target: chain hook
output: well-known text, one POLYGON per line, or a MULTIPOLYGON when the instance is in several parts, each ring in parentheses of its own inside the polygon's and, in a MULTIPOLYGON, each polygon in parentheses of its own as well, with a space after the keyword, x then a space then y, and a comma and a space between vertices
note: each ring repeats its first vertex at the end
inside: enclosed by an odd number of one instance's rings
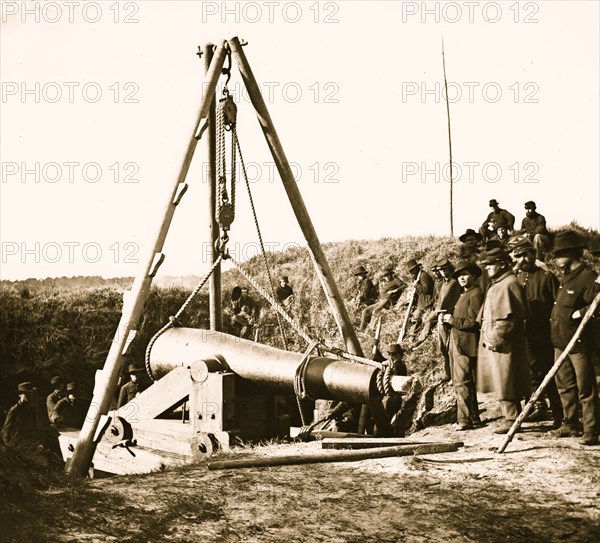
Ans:
POLYGON ((229 48, 227 51, 227 66, 222 68, 222 74, 227 76, 222 93, 225 97, 229 96, 228 84, 231 78, 231 72, 232 64, 231 51, 229 48))

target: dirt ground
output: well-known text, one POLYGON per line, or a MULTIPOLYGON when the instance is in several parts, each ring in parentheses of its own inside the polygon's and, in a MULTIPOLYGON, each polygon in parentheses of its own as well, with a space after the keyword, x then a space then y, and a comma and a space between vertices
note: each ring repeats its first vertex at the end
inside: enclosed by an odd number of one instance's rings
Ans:
MULTIPOLYGON (((278 542, 282 541, 357 542, 594 542, 600 540, 600 446, 584 447, 574 439, 553 439, 544 434, 550 423, 526 424, 503 454, 494 453, 505 437, 493 434, 493 420, 486 427, 459 433, 450 425, 428 428, 410 436, 433 441, 464 441, 464 447, 457 452, 432 455, 364 460, 355 462, 209 471, 205 463, 153 474, 88 480, 45 491, 45 498, 51 500, 53 510, 44 512, 21 533, 20 541, 99 542, 278 542)), ((220 458, 308 453, 320 450, 320 442, 292 444, 275 444, 220 454, 220 458)))

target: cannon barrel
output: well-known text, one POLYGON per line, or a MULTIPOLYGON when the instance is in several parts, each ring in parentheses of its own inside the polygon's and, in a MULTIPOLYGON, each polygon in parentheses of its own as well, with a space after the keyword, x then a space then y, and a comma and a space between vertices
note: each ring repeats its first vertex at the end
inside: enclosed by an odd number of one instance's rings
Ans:
MULTIPOLYGON (((194 362, 217 357, 223 362, 223 369, 229 369, 240 377, 267 388, 275 392, 293 393, 296 373, 303 358, 303 354, 283 350, 215 331, 177 327, 168 330, 158 337, 151 349, 150 356, 150 367, 157 378, 163 376, 169 371, 179 366, 191 366, 194 362)), ((373 398, 380 397, 376 383, 377 368, 341 359, 321 357, 310 357, 304 377, 305 390, 312 399, 338 400, 347 402, 369 404, 373 398)))

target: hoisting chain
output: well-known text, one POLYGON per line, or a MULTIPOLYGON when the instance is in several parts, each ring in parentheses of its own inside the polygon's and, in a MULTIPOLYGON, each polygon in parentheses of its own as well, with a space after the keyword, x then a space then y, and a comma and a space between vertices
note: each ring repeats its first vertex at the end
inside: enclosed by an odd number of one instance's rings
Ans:
POLYGON ((306 374, 310 360, 310 356, 314 350, 318 347, 318 341, 313 340, 310 343, 304 354, 299 366, 297 367, 294 379, 294 390, 303 427, 306 423, 302 409, 301 400, 308 399, 314 399, 309 396, 306 387, 306 374))
MULTIPOLYGON (((240 162, 242 169, 242 173, 247 191, 255 225, 261 249, 261 252, 265 267, 271 292, 275 295, 275 290, 271 273, 267 258, 260 227, 248 178, 241 148, 237 134, 237 129, 234 124, 232 131, 233 144, 237 149, 239 153, 240 162)), ((281 318, 278 312, 275 313, 279 330, 282 337, 285 349, 287 350, 288 346, 287 339, 281 318)))
POLYGON ((223 259, 222 255, 219 255, 211 267, 209 271, 202 279, 185 301, 175 315, 169 317, 169 322, 158 331, 150 340, 146 349, 145 356, 145 367, 148 375, 152 381, 156 381, 150 365, 150 354, 154 344, 160 336, 170 328, 181 325, 179 319, 188 306, 205 284, 223 259))

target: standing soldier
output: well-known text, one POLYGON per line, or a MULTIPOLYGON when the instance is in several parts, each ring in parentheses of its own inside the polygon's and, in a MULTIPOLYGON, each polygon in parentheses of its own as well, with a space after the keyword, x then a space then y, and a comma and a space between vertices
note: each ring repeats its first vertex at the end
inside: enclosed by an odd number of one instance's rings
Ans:
POLYGON ((16 404, 11 407, 7 413, 1 432, 2 439, 6 445, 19 445, 36 442, 38 437, 37 432, 37 421, 36 414, 31 405, 32 397, 36 389, 31 382, 23 382, 18 385, 17 391, 19 398, 16 404))
POLYGON ((145 371, 144 368, 138 367, 131 363, 128 368, 128 373, 130 377, 129 381, 121 387, 117 405, 117 409, 133 400, 138 394, 144 390, 144 388, 140 382, 140 375, 145 371))
POLYGON ((368 273, 364 266, 360 265, 355 269, 354 275, 357 279, 357 294, 355 298, 358 301, 359 307, 369 306, 373 304, 377 301, 378 295, 377 289, 370 278, 368 277, 368 273))
POLYGON ((66 387, 67 396, 61 399, 57 404, 51 422, 58 428, 81 428, 85 418, 86 412, 78 393, 78 388, 75 382, 69 382, 66 387))
POLYGON ((539 260, 543 261, 548 242, 548 234, 545 217, 536 211, 536 205, 534 201, 529 201, 524 204, 526 215, 522 220, 521 229, 528 237, 532 243, 535 250, 536 256, 539 260))
POLYGON ((433 305, 434 297, 434 283, 433 279, 427 272, 423 270, 421 264, 416 262, 416 260, 412 259, 405 263, 405 268, 413 279, 414 294, 416 298, 416 309, 413 311, 411 319, 411 328, 408 335, 412 338, 416 336, 421 326, 423 317, 426 311, 433 305))
POLYGON ((485 393, 494 392, 500 404, 504 421, 493 432, 500 434, 507 434, 521 410, 520 400, 529 395, 530 381, 527 358, 525 332, 525 321, 527 304, 523 290, 511 270, 509 254, 499 248, 495 248, 487 252, 483 262, 492 281, 486 293, 481 314, 481 331, 478 350, 477 387, 479 391, 485 393))
MULTIPOLYGON (((557 233, 552 253, 561 272, 560 285, 551 316, 551 337, 554 348, 555 361, 559 358, 576 331, 583 316, 599 290, 598 274, 581 261, 585 244, 583 239, 575 230, 557 233)), ((550 433, 556 437, 569 437, 579 435, 578 400, 581 404, 583 420, 583 434, 582 445, 594 445, 598 443, 598 395, 594 369, 591 359, 591 327, 586 327, 556 374, 555 379, 563 407, 563 425, 550 433)))
MULTIPOLYGON (((527 351, 531 376, 531 386, 533 390, 537 389, 552 366, 554 358, 550 334, 550 318, 559 285, 558 280, 555 275, 538 267, 536 263, 535 249, 529 240, 525 238, 512 248, 511 255, 516 264, 516 273, 518 281, 524 289, 528 305, 528 313, 526 324, 527 351)), ((559 427, 562 420, 562 407, 555 383, 551 381, 545 391, 549 401, 552 412, 555 427, 559 427)), ((538 401, 534 409, 526 420, 530 422, 546 420, 547 416, 547 407, 545 401, 538 401)))
POLYGON ((458 282, 463 291, 455 305, 452 313, 444 313, 442 322, 451 327, 450 338, 450 361, 452 368, 452 381, 457 401, 457 429, 461 431, 468 430, 481 423, 479 415, 475 382, 475 377, 479 332, 478 316, 483 302, 483 294, 477 283, 477 279, 481 274, 480 268, 475 264, 468 261, 460 261, 453 276, 458 282))
POLYGON ((48 395, 46 401, 46 406, 48 419, 51 423, 57 402, 65 396, 65 387, 64 380, 60 376, 56 376, 51 379, 51 384, 53 388, 53 392, 48 395))
POLYGON ((437 318, 438 350, 444 359, 444 368, 445 376, 447 381, 451 380, 452 376, 449 351, 450 335, 450 327, 443 318, 446 314, 451 315, 454 309, 456 303, 461 295, 461 288, 457 280, 453 276, 455 269, 451 262, 445 258, 439 265, 443 279, 434 313, 436 314, 437 318))

